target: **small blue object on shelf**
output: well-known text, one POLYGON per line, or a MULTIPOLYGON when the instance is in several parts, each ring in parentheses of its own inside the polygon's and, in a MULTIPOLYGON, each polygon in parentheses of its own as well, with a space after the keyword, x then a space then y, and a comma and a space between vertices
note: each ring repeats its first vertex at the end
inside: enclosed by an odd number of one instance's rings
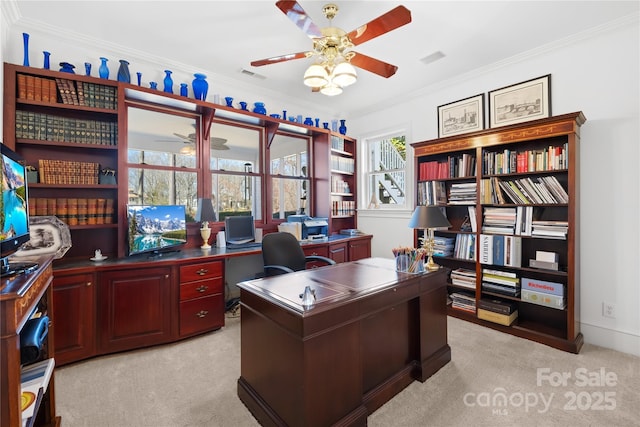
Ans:
POLYGON ((30 35, 27 33, 23 33, 23 66, 30 66, 29 61, 28 47, 30 35))
POLYGON ((137 82, 138 86, 141 86, 141 81, 142 73, 140 72, 138 72, 136 73, 137 77, 137 82))
POLYGON ((157 82, 150 82, 149 84, 151 89, 157 89, 157 82))
POLYGON ((192 87, 195 99, 200 100, 206 100, 209 85, 206 79, 206 75, 199 73, 195 73, 194 76, 195 78, 192 83, 192 87))
POLYGON ((320 127, 320 120, 319 118, 315 118, 315 125, 316 127, 320 127))
POLYGON ((109 69, 107 65, 107 63, 108 59, 104 57, 100 57, 101 63, 101 64, 99 68, 99 77, 103 79, 108 79, 109 77, 109 69))
POLYGON ((313 126, 314 122, 313 124, 313 119, 310 117, 306 117, 303 123, 308 126, 313 126))
POLYGON ((74 70, 75 66, 67 62, 61 62, 60 65, 61 66, 60 71, 63 72, 74 74, 75 74, 74 70))
POLYGON ((180 86, 180 95, 184 97, 187 97, 188 95, 188 85, 185 83, 181 83, 180 86))
POLYGON ((327 122, 323 122, 323 128, 328 130, 329 128, 329 123, 327 122))
POLYGON ((346 135, 347 129, 345 125, 345 121, 347 120, 341 119, 340 122, 339 133, 343 135, 346 135))
POLYGON ((43 67, 44 69, 49 70, 50 68, 50 52, 46 51, 43 51, 44 59, 43 67))
POLYGON ((164 89, 163 90, 164 92, 173 94, 173 81, 171 76, 172 72, 172 71, 168 70, 164 70, 165 74, 165 77, 163 81, 164 85, 164 89))
POLYGON ((285 110, 283 110, 282 118, 283 120, 287 120, 287 111, 285 110))
POLYGON ((255 102, 253 112, 259 114, 265 114, 265 116, 267 112, 263 102, 255 102))
POLYGON ((119 60, 120 64, 117 75, 117 81, 123 82, 126 83, 130 83, 130 76, 129 67, 128 69, 129 62, 125 60, 119 60))
POLYGON ((242 101, 243 102, 239 102, 241 109, 242 110, 247 111, 247 103, 242 101))
POLYGON ((225 97, 226 106, 229 107, 233 107, 233 97, 226 96, 228 97, 225 97))
POLYGON ((86 62, 84 63, 86 76, 90 76, 91 74, 92 63, 86 62))

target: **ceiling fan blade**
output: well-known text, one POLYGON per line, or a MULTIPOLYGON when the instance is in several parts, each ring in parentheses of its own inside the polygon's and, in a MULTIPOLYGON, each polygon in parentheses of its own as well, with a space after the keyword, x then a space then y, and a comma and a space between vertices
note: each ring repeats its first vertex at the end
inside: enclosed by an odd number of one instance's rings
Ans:
POLYGON ((302 7, 295 1, 277 1, 276 6, 300 29, 309 37, 313 39, 322 37, 321 29, 315 25, 310 17, 306 13, 302 7))
POLYGON ((257 67, 292 60, 305 58, 309 56, 308 52, 297 52, 299 53, 289 54, 268 58, 251 62, 251 66, 257 67))
POLYGON ((350 63, 355 66, 386 78, 393 76, 397 72, 398 67, 360 53, 354 52, 352 53, 356 54, 351 58, 350 63))
POLYGON ((193 141, 194 143, 195 139, 195 134, 192 135, 194 136, 187 136, 180 134, 176 133, 172 133, 179 138, 183 139, 186 142, 193 141))
POLYGON ((399 6, 367 23, 361 26, 347 34, 349 38, 354 45, 358 45, 377 37, 411 22, 411 12, 403 6, 399 6))

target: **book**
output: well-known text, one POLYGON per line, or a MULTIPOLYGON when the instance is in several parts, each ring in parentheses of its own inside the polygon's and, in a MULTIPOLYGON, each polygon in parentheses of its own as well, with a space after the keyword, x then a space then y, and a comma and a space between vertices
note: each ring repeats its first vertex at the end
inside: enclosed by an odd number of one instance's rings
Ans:
POLYGON ((521 294, 521 300, 544 306, 556 309, 563 309, 566 307, 565 298, 562 296, 555 295, 547 293, 536 292, 528 289, 522 289, 521 294))
POLYGON ((526 289, 537 292, 550 294, 557 295, 562 297, 565 295, 564 286, 562 283, 546 281, 537 279, 527 278, 523 277, 521 281, 521 286, 523 290, 526 289))
POLYGON ((504 314, 498 313, 480 308, 477 308, 477 315, 480 320, 481 319, 507 326, 511 326, 518 316, 518 312, 517 310, 510 314, 504 314))
POLYGON ((489 282, 483 281, 482 284, 482 290, 485 291, 497 293, 514 297, 520 295, 520 286, 511 286, 503 285, 496 283, 489 282))
POLYGON ((554 271, 558 271, 559 270, 559 266, 557 262, 552 262, 542 261, 534 259, 530 259, 529 262, 529 266, 532 268, 545 269, 554 271))

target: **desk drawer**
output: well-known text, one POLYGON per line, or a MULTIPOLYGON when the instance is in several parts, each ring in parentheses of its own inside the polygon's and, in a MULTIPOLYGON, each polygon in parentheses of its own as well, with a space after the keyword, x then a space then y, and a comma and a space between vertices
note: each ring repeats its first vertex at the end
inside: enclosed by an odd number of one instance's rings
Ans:
POLYGON ((191 281, 197 281, 205 279, 222 277, 223 273, 223 265, 222 261, 213 261, 209 262, 180 266, 180 282, 183 283, 191 281))
POLYGON ((180 284, 180 301, 190 300, 188 299, 198 298, 214 294, 223 293, 223 281, 222 277, 216 277, 218 278, 208 279, 184 283, 180 284))
POLYGON ((180 335, 182 336, 215 329, 224 326, 224 302, 222 294, 218 294, 181 302, 180 305, 180 335))

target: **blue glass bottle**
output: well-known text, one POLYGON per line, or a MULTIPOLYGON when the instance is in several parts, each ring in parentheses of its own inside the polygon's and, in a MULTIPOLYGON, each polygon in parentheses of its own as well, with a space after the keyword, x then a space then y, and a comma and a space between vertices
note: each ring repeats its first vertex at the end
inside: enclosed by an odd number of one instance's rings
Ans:
POLYGON ((50 52, 46 51, 43 51, 44 59, 43 67, 44 69, 49 70, 50 68, 50 52))
POLYGON ((137 82, 138 86, 141 86, 141 81, 142 73, 140 72, 138 72, 136 73, 137 77, 137 82))
POLYGON ((184 97, 187 97, 188 95, 188 85, 185 83, 181 83, 180 86, 180 95, 184 97))
POLYGON ((130 83, 131 79, 130 76, 129 67, 128 69, 129 62, 125 60, 119 60, 120 64, 117 75, 117 81, 128 83, 130 83))
POLYGON ((84 63, 86 76, 90 76, 91 74, 92 63, 86 62, 84 63))
POLYGON ((345 123, 346 120, 342 119, 340 121, 339 133, 343 135, 346 135, 347 129, 345 123))
POLYGON ((206 80, 206 75, 199 73, 195 73, 194 76, 195 78, 192 83, 192 87, 195 99, 200 100, 206 100, 208 89, 208 83, 206 80))
POLYGON ((29 66, 29 56, 28 51, 29 37, 30 37, 28 33, 23 33, 23 66, 29 66))
POLYGON ((75 74, 74 70, 75 66, 67 62, 61 62, 60 65, 61 66, 60 71, 63 72, 74 74, 75 74))
POLYGON ((101 64, 99 68, 99 74, 100 78, 104 79, 108 79, 109 77, 109 69, 107 65, 108 58, 101 57, 100 56, 101 64))
POLYGON ((152 82, 154 81, 150 82, 149 81, 150 88, 156 90, 157 88, 157 82, 152 82))
POLYGON ((259 114, 265 114, 265 116, 267 112, 263 102, 255 102, 253 112, 259 114))
POLYGON ((172 72, 172 71, 168 70, 164 70, 165 74, 165 77, 163 81, 164 85, 164 89, 163 90, 164 92, 173 94, 173 81, 171 76, 172 72))

